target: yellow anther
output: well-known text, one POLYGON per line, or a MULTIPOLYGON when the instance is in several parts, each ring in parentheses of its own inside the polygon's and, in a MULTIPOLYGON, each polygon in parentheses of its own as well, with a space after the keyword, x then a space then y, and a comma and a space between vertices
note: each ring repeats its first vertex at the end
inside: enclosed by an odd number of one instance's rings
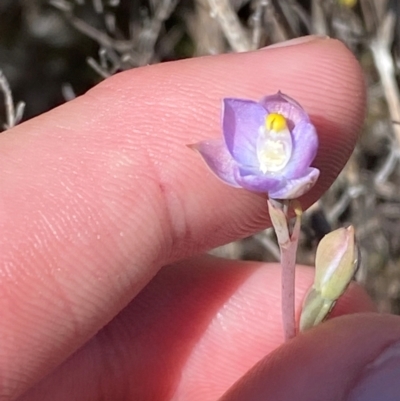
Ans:
POLYGON ((280 114, 274 113, 270 113, 266 118, 265 124, 268 131, 272 131, 279 132, 283 130, 287 129, 287 125, 285 117, 280 114))

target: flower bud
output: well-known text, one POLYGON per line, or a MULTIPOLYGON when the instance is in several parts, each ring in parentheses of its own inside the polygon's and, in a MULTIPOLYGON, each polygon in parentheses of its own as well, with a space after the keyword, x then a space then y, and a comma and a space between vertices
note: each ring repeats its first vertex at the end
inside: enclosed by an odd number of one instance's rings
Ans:
POLYGON ((348 227, 338 229, 326 235, 320 242, 317 249, 315 265, 316 271, 314 286, 321 294, 324 299, 335 300, 342 295, 352 279, 355 273, 357 265, 357 250, 355 242, 354 229, 352 225, 348 227))
POLYGON ((318 324, 324 320, 332 309, 337 300, 344 292, 350 283, 356 271, 358 263, 358 256, 353 227, 349 227, 336 230, 326 235, 319 243, 317 250, 315 266, 316 272, 313 286, 308 293, 303 304, 300 320, 300 330, 303 331, 312 327, 318 324))

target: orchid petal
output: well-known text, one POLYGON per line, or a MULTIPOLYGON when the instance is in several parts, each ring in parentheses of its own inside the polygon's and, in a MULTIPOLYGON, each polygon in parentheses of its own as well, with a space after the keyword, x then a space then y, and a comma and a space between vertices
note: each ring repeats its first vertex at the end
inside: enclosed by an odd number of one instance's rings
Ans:
POLYGON ((237 169, 238 168, 236 163, 231 156, 226 147, 225 143, 221 140, 205 140, 189 146, 192 149, 198 151, 208 166, 216 176, 229 185, 236 187, 241 187, 235 180, 234 176, 237 169))
POLYGON ((318 137, 314 126, 310 123, 304 120, 296 125, 292 131, 293 149, 291 157, 283 173, 287 179, 295 179, 304 175, 304 173, 309 167, 316 155, 318 147, 318 137))
POLYGON ((300 104, 293 99, 279 91, 278 93, 273 95, 264 97, 259 103, 270 113, 277 113, 282 115, 288 120, 290 129, 293 129, 295 125, 302 121, 309 121, 309 117, 300 104))
POLYGON ((241 169, 239 168, 235 175, 235 179, 238 184, 242 187, 251 191, 267 193, 276 189, 281 185, 282 180, 280 176, 277 177, 275 176, 264 174, 259 174, 259 172, 253 173, 246 173, 241 169))
POLYGON ((313 187, 319 176, 320 171, 315 168, 309 168, 304 176, 299 178, 286 180, 286 182, 284 181, 283 185, 279 186, 277 189, 268 191, 269 197, 275 199, 294 199, 299 197, 305 193, 311 188, 313 187))
POLYGON ((233 99, 224 99, 223 120, 222 122, 223 132, 227 148, 234 159, 240 164, 244 166, 249 166, 253 167, 258 166, 258 160, 256 154, 256 144, 259 133, 259 129, 264 126, 267 113, 263 106, 256 102, 247 100, 233 99))

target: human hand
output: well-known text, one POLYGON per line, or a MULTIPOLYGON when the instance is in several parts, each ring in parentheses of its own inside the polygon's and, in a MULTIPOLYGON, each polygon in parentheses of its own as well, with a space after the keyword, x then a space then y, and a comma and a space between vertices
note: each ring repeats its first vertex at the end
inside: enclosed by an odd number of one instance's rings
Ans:
MULTIPOLYGON (((299 100, 311 115, 320 136, 320 152, 316 160, 322 178, 304 199, 304 206, 310 205, 329 187, 349 157, 363 119, 364 93, 362 77, 357 63, 343 45, 333 40, 315 39, 307 43, 249 53, 202 58, 132 70, 112 77, 76 100, 0 135, 0 255, 1 261, 0 398, 24 400, 215 400, 266 354, 262 362, 227 393, 224 400, 337 400, 349 390, 364 366, 400 336, 399 318, 374 314, 353 315, 332 320, 282 345, 279 293, 279 267, 264 264, 199 257, 181 261, 210 248, 250 234, 269 225, 265 197, 227 187, 215 179, 185 145, 219 134, 219 102, 225 95, 256 99, 280 89, 299 100)), ((363 291, 354 285, 335 310, 339 314, 374 310, 363 291)), ((299 267, 297 291, 299 305, 312 279, 312 270, 299 267)))

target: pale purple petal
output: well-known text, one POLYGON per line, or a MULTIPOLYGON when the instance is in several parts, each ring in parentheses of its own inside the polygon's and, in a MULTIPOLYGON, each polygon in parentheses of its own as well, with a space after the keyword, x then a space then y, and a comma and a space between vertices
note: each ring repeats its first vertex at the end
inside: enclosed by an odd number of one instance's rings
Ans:
POLYGON ((235 179, 238 184, 242 187, 246 189, 251 191, 267 193, 278 188, 282 182, 282 176, 274 176, 263 174, 259 172, 255 174, 244 173, 242 169, 238 169, 235 175, 235 179))
POLYGON ((283 186, 281 186, 274 190, 269 191, 269 197, 275 199, 294 199, 299 197, 310 190, 313 187, 319 176, 320 172, 317 168, 309 168, 306 175, 297 179, 287 180, 286 181, 283 186))
POLYGON ((319 175, 319 170, 310 166, 316 156, 318 145, 318 139, 316 131, 307 114, 297 102, 285 94, 279 93, 266 97, 258 103, 253 101, 238 99, 224 99, 223 105, 222 124, 224 139, 205 141, 192 146, 202 155, 206 163, 219 178, 230 185, 258 192, 268 193, 270 198, 281 199, 291 199, 299 197, 309 190, 315 183, 319 175), (258 158, 257 141, 261 132, 265 125, 265 119, 269 113, 277 113, 282 115, 286 118, 292 141, 290 157, 288 163, 282 170, 268 173, 268 169, 261 168, 258 158))
POLYGON ((265 124, 266 110, 258 103, 253 101, 237 99, 224 99, 223 103, 222 126, 226 145, 233 158, 241 165, 253 167, 258 166, 258 161, 256 151, 256 144, 260 128, 265 124))
POLYGON ((264 97, 259 103, 270 113, 277 113, 282 115, 288 120, 290 129, 293 129, 295 125, 302 121, 309 121, 309 117, 300 104, 293 99, 279 91, 278 93, 273 95, 264 97))
POLYGON ((229 185, 236 187, 241 187, 235 180, 235 173, 238 168, 237 164, 229 153, 223 140, 220 140, 207 140, 199 142, 193 145, 189 145, 190 148, 199 152, 208 166, 216 176, 229 185))
POLYGON ((314 126, 310 123, 303 120, 296 125, 292 131, 293 148, 292 155, 288 164, 283 171, 284 176, 288 179, 295 179, 304 175, 306 170, 309 168, 316 155, 318 147, 318 137, 314 126))

